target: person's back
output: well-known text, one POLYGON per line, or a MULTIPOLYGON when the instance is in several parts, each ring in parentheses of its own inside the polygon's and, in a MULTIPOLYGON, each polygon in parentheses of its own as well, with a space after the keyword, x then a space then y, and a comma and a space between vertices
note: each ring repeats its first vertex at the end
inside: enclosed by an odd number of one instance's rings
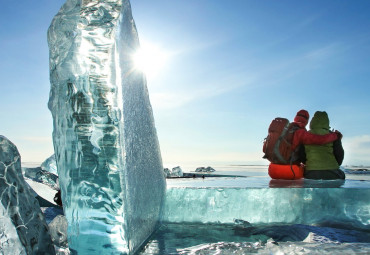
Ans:
MULTIPOLYGON (((341 140, 329 143, 322 145, 305 145, 306 160, 306 164, 304 177, 310 179, 344 179, 345 175, 339 168, 344 156, 344 152, 341 144, 341 140)), ((330 133, 329 119, 327 113, 323 112, 317 111, 312 119, 310 123, 310 133, 318 135, 325 135, 330 133)))
POLYGON ((304 144, 323 144, 327 143, 332 142, 338 139, 340 132, 332 133, 324 135, 318 135, 310 133, 305 128, 308 123, 309 117, 309 113, 303 109, 298 111, 295 117, 293 122, 289 124, 288 130, 293 131, 292 136, 284 137, 284 140, 291 146, 290 151, 291 151, 289 163, 288 164, 284 164, 277 162, 271 161, 268 172, 270 177, 274 179, 298 179, 303 177, 303 165, 300 163, 305 163, 306 159, 304 149, 304 144))
POLYGON ((297 127, 293 137, 292 148, 295 152, 295 162, 302 163, 306 164, 306 159, 304 145, 318 145, 327 144, 333 142, 338 139, 341 135, 339 131, 337 131, 334 133, 330 133, 328 132, 324 134, 318 134, 309 132, 306 130, 306 126, 308 123, 309 115, 306 110, 299 110, 292 124, 297 127))

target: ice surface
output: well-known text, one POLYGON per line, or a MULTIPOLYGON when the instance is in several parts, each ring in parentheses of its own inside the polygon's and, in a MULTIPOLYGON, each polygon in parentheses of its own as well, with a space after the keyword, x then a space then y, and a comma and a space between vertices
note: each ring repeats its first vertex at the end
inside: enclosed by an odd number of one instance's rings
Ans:
POLYGON ((230 254, 317 254, 357 254, 368 254, 370 250, 370 235, 367 231, 353 230, 346 228, 340 228, 324 226, 317 226, 297 224, 288 225, 284 224, 260 225, 250 224, 245 227, 238 224, 201 224, 197 223, 187 224, 172 224, 163 224, 148 243, 140 254, 144 255, 155 254, 221 254, 225 255, 230 254))
MULTIPOLYGON (((6 232, 0 232, 1 246, 4 250, 14 247, 15 250, 24 251, 19 246, 19 240, 27 254, 56 254, 48 231, 47 224, 39 206, 38 202, 31 193, 22 175, 20 155, 15 145, 3 136, 0 136, 0 184, 1 204, 0 208, 1 228, 6 230, 6 232)), ((0 253, 3 254, 1 250, 0 253)))
POLYGON ((50 52, 50 75, 51 85, 49 108, 52 112, 54 125, 53 140, 65 214, 68 221, 68 239, 69 247, 82 254, 114 254, 134 252, 152 233, 157 225, 165 190, 165 180, 157 136, 145 78, 141 71, 134 69, 132 56, 139 47, 138 36, 132 15, 129 1, 115 0, 100 1, 90 0, 67 0, 53 20, 48 31, 48 40, 50 52))
POLYGON ((328 221, 335 222, 347 222, 355 227, 361 228, 370 229, 370 205, 369 201, 370 193, 370 189, 317 188, 282 188, 278 189, 270 188, 169 188, 167 191, 166 203, 163 211, 163 221, 175 223, 189 222, 210 223, 231 223, 236 219, 247 221, 251 223, 290 223, 311 224, 328 221))
MULTIPOLYGON (((32 190, 32 193, 35 194, 36 199, 38 195, 38 197, 40 197, 50 203, 49 205, 45 205, 41 204, 39 205, 42 206, 57 206, 57 205, 54 200, 54 197, 57 192, 56 190, 47 185, 37 182, 27 179, 26 178, 26 182, 32 190)), ((40 203, 40 199, 39 202, 40 203)))
MULTIPOLYGON (((277 243, 271 240, 265 244, 258 242, 243 242, 239 243, 231 242, 221 242, 217 243, 203 244, 196 246, 177 250, 177 254, 201 255, 205 254, 210 255, 217 255, 221 254, 226 255, 241 254, 239 255, 250 254, 259 254, 263 255, 278 254, 291 254, 293 255, 298 254, 321 255, 325 254, 330 255, 355 254, 368 254, 370 250, 370 244, 366 243, 346 243, 342 244, 334 243, 327 243, 323 244, 319 243, 292 242, 277 243)), ((143 253, 147 255, 157 253, 143 253)))
POLYGON ((222 176, 218 176, 204 173, 205 178, 199 178, 167 179, 167 196, 162 227, 148 243, 142 254, 247 254, 251 253, 266 254, 355 254, 362 253, 366 254, 370 252, 370 199, 370 181, 363 177, 360 182, 351 175, 344 181, 295 180, 297 181, 280 180, 276 182, 267 176, 267 166, 256 167, 252 166, 243 168, 236 166, 230 167, 230 171, 221 171, 225 169, 221 165, 216 172, 222 176), (231 177, 231 173, 242 177, 231 177), (246 170, 242 172, 236 171, 241 169, 246 170))
POLYGON ((47 171, 55 175, 58 175, 56 163, 55 157, 55 153, 48 158, 41 164, 41 169, 45 171, 47 171))

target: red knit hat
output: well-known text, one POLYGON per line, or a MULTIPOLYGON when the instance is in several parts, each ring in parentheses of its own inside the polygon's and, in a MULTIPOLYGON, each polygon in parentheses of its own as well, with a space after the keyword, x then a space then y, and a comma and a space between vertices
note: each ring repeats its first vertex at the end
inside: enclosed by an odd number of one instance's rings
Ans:
POLYGON ((302 109, 303 110, 298 111, 294 119, 294 122, 298 123, 302 123, 305 127, 307 125, 309 118, 309 113, 307 111, 302 109))

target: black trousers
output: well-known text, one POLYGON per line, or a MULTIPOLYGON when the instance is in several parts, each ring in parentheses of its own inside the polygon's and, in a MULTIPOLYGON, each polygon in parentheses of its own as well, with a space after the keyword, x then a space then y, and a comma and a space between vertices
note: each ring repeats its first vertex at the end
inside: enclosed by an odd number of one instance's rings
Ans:
POLYGON ((342 170, 338 169, 334 169, 336 170, 311 170, 305 171, 304 176, 304 178, 308 179, 312 179, 319 180, 319 179, 326 180, 345 179, 345 174, 342 170))

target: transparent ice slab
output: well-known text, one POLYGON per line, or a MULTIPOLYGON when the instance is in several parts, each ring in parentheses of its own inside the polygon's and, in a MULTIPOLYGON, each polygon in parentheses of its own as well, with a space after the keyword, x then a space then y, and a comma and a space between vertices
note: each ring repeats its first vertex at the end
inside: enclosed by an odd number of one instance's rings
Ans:
POLYGON ((129 1, 115 0, 67 0, 53 20, 48 31, 48 40, 50 52, 50 75, 51 85, 49 108, 52 112, 54 125, 53 140, 65 215, 68 221, 68 242, 71 249, 83 254, 109 254, 132 253, 151 235, 157 225, 165 190, 165 183, 159 146, 145 78, 142 72, 134 68, 132 56, 139 47, 139 41, 129 1))
MULTIPOLYGON (((326 221, 345 222, 360 228, 370 229, 370 193, 369 182, 367 188, 341 187, 344 183, 330 182, 310 181, 305 184, 303 180, 299 182, 286 181, 282 186, 281 182, 275 183, 275 188, 270 188, 270 180, 263 178, 217 178, 207 177, 203 179, 167 180, 168 186, 163 216, 163 221, 173 223, 232 223, 236 218, 253 223, 267 223, 312 224, 326 221), (337 183, 337 186, 325 187, 325 183, 337 183)), ((358 183, 365 183, 358 181, 351 181, 358 183)))

